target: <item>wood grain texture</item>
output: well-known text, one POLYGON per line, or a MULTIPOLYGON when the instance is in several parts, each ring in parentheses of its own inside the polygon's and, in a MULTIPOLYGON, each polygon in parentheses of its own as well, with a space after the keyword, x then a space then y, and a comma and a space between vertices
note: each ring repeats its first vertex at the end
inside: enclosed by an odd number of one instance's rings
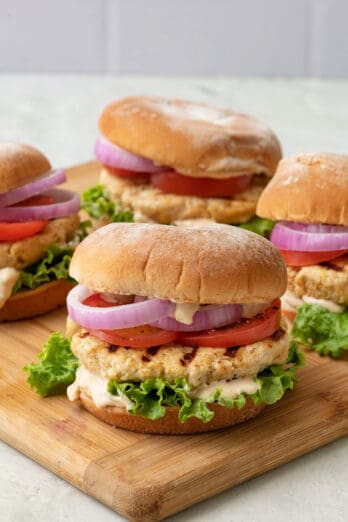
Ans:
MULTIPOLYGON (((300 381, 294 392, 288 392, 284 399, 266 410, 253 420, 228 430, 195 436, 168 436, 142 435, 115 429, 101 422, 63 397, 40 399, 26 385, 26 375, 22 370, 23 366, 34 360, 51 331, 64 331, 66 311, 62 309, 33 320, 0 325, 0 438, 119 513, 134 522, 157 521, 211 496, 300 456, 348 433, 348 359, 336 361, 307 352, 307 366, 299 372, 300 381)), ((73 169, 69 173, 69 186, 80 190, 96 182, 98 165, 90 163, 73 169)))

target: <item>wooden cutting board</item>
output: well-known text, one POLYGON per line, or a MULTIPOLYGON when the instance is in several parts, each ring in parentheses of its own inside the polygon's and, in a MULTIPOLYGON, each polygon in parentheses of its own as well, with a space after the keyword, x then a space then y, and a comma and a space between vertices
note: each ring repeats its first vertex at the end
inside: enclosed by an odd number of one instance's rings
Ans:
MULTIPOLYGON (((284 399, 266 410, 257 418, 234 428, 208 434, 191 436, 165 436, 143 435, 115 429, 101 422, 63 397, 40 399, 27 386, 23 366, 34 360, 50 333, 57 330, 64 331, 65 311, 60 310, 33 320, 0 325, 0 437, 6 442, 132 521, 140 522, 157 521, 224 490, 300 456, 348 433, 348 359, 337 361, 319 357, 314 353, 307 353, 307 366, 299 372, 300 382, 294 392, 288 392, 284 399)), ((98 170, 97 163, 89 163, 69 170, 70 187, 82 190, 96 181, 98 170)))

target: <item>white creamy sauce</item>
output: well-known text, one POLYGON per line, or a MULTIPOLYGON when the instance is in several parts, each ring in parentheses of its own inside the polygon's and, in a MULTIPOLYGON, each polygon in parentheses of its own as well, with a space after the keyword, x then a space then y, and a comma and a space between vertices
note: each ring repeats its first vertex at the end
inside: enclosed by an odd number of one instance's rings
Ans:
POLYGON ((322 307, 327 309, 329 311, 335 313, 340 313, 344 311, 345 307, 333 302, 334 301, 323 299, 319 299, 306 295, 303 296, 303 301, 308 304, 314 305, 318 305, 322 307))
POLYGON ((227 157, 217 159, 210 162, 207 172, 211 172, 223 170, 235 170, 235 172, 229 172, 229 177, 239 176, 243 174, 243 172, 240 172, 240 169, 254 173, 261 170, 261 169, 254 160, 245 159, 241 158, 236 158, 229 156, 225 156, 227 157))
MULTIPOLYGON (((176 303, 176 308, 174 312, 173 317, 178 321, 184 324, 192 324, 194 314, 199 310, 204 309, 204 307, 196 304, 186 303, 176 303)), ((251 318, 258 314, 263 312, 270 304, 268 301, 267 303, 245 304, 243 305, 242 316, 244 318, 251 318)))
POLYGON ((269 302, 266 303, 246 304, 243 305, 242 316, 244 318, 251 318, 258 314, 263 312, 266 308, 270 306, 269 302))
POLYGON ((287 290, 283 296, 281 298, 282 305, 286 308, 293 311, 296 311, 296 307, 301 305, 303 304, 303 300, 297 296, 291 291, 287 290))
POLYGON ((330 300, 322 299, 318 299, 308 295, 304 295, 303 298, 300 298, 293 293, 292 291, 288 290, 281 299, 283 305, 284 303, 284 308, 287 308, 295 312, 297 307, 305 303, 313 305, 317 305, 322 307, 333 313, 340 313, 344 311, 345 307, 338 304, 330 300))
POLYGON ((173 316, 176 320, 184 324, 190 325, 193 321, 193 317, 196 312, 200 309, 200 306, 194 303, 176 303, 176 307, 173 316))
POLYGON ((0 309, 4 306, 9 297, 11 296, 13 288, 18 278, 19 272, 15 269, 11 267, 6 267, 1 269, 0 270, 0 309))
POLYGON ((101 408, 107 406, 124 407, 128 409, 132 407, 131 401, 124 395, 115 396, 107 391, 107 386, 109 379, 105 378, 90 371, 85 366, 79 366, 76 373, 75 381, 68 387, 67 392, 68 399, 71 401, 75 401, 79 399, 81 389, 85 390, 88 392, 96 406, 101 408))
POLYGON ((255 382, 252 377, 245 377, 243 378, 233 379, 229 381, 215 381, 209 384, 210 385, 201 386, 190 393, 191 398, 207 398, 214 394, 215 390, 218 388, 222 390, 222 397, 226 399, 233 399, 237 397, 242 393, 248 394, 252 394, 257 392, 259 388, 259 384, 255 382))
MULTIPOLYGON (((91 397, 96 406, 100 408, 108 406, 124 407, 129 410, 132 406, 131 401, 124 395, 117 396, 110 394, 107 390, 108 379, 93 373, 83 366, 78 367, 75 380, 67 389, 67 396, 70 401, 75 401, 79 399, 81 389, 86 390, 91 397)), ((238 397, 241 393, 252 394, 258 392, 259 386, 252 377, 243 377, 245 378, 234 379, 227 381, 215 381, 207 385, 203 385, 189 393, 192 398, 209 398, 218 388, 222 390, 222 396, 226 399, 232 399, 238 397)))

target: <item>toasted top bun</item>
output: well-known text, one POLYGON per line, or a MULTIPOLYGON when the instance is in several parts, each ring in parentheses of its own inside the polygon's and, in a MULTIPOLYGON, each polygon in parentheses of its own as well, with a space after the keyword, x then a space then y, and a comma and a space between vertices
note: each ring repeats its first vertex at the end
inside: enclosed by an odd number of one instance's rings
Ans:
POLYGON ((199 228, 184 228, 157 224, 123 223, 114 223, 101 228, 94 232, 79 244, 73 256, 70 267, 71 276, 94 291, 154 297, 180 302, 204 304, 250 303, 267 302, 282 295, 286 288, 286 268, 278 251, 270 242, 260 236, 237 227, 216 224, 199 228))
POLYGON ((277 220, 286 220, 307 223, 318 223, 348 226, 348 156, 328 153, 312 154, 307 153, 294 156, 284 159, 280 162, 274 177, 264 190, 258 202, 256 212, 259 216, 277 220))
POLYGON ((51 165, 47 158, 40 152, 36 149, 30 146, 13 142, 0 143, 0 193, 3 193, 26 184, 34 180, 41 175, 47 172, 51 169, 51 165))
POLYGON ((102 113, 99 122, 100 131, 108 139, 126 150, 152 160, 155 164, 168 166, 185 175, 200 177, 223 178, 246 174, 262 174, 272 176, 281 157, 280 143, 272 131, 255 118, 245 114, 240 114, 225 108, 218 108, 203 104, 179 100, 172 100, 159 97, 147 97, 135 96, 118 99, 106 107, 102 113))

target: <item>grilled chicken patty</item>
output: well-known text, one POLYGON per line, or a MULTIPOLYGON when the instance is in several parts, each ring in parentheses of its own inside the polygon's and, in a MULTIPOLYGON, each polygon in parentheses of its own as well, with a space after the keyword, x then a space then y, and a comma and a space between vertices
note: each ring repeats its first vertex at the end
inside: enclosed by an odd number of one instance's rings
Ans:
POLYGON ((11 267, 20 270, 34 263, 39 260, 46 249, 54 243, 65 243, 72 239, 75 231, 79 225, 79 218, 78 214, 74 214, 67 217, 59 218, 50 220, 44 229, 39 233, 27 238, 13 242, 0 242, 0 268, 11 267))
POLYGON ((201 218, 207 218, 222 223, 242 223, 248 221, 255 213, 256 205, 266 182, 262 176, 255 176, 249 188, 241 193, 229 198, 204 198, 163 193, 159 189, 143 184, 138 184, 128 179, 122 179, 108 173, 104 168, 101 173, 100 180, 114 198, 118 199, 123 207, 127 207, 145 216, 150 220, 165 224, 178 220, 201 218))
POLYGON ((348 305, 348 254, 333 262, 326 262, 321 264, 302 267, 287 267, 288 279, 288 289, 295 293, 295 295, 301 298, 306 295, 319 299, 325 299, 341 305, 348 305))
POLYGON ((185 377, 187 381, 193 388, 216 381, 249 376, 253 376, 272 364, 284 364, 287 358, 289 342, 287 334, 283 330, 279 330, 276 335, 255 343, 241 347, 225 348, 188 347, 173 343, 147 349, 138 349, 113 346, 95 337, 68 318, 67 327, 67 334, 71 339, 71 349, 82 365, 93 372, 109 379, 114 378, 121 382, 134 381, 143 381, 149 378, 159 377, 172 382, 178 376, 185 377))

